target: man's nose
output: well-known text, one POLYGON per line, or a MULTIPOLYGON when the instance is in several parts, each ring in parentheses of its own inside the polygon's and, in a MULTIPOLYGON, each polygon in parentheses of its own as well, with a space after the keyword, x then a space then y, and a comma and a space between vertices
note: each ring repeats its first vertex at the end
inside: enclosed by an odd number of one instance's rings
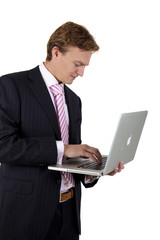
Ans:
POLYGON ((77 74, 82 77, 84 74, 85 66, 80 66, 77 71, 77 74))

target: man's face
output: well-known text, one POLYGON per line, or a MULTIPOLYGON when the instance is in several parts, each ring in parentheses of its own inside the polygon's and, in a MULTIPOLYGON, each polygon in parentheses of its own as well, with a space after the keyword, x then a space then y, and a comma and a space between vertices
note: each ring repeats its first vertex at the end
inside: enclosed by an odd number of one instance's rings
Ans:
POLYGON ((72 84, 73 80, 77 77, 79 76, 83 76, 85 67, 89 65, 90 60, 92 53, 92 51, 88 51, 82 50, 76 47, 69 47, 67 52, 65 54, 61 53, 58 49, 58 51, 55 59, 55 55, 54 58, 50 61, 54 61, 54 65, 53 74, 59 82, 62 82, 66 84, 72 84))

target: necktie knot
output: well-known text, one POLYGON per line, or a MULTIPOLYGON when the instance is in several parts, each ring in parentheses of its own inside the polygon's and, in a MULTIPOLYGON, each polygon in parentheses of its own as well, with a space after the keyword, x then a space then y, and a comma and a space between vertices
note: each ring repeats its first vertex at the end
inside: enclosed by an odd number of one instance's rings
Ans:
POLYGON ((63 85, 59 84, 55 84, 57 85, 52 85, 50 88, 50 89, 54 96, 57 96, 59 94, 63 95, 64 93, 63 85))

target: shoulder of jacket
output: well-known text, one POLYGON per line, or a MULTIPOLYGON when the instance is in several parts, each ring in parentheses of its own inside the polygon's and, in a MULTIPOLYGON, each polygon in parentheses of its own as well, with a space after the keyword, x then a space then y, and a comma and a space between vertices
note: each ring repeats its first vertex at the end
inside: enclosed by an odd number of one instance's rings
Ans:
POLYGON ((16 72, 11 73, 3 75, 0 77, 2 79, 15 79, 24 77, 28 75, 28 73, 32 71, 38 67, 35 67, 35 68, 28 70, 27 70, 16 72))

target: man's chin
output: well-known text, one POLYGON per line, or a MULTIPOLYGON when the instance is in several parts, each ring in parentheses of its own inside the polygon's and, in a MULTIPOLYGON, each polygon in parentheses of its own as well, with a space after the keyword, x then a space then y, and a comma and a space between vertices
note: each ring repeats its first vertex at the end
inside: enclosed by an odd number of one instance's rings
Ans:
POLYGON ((75 76, 73 79, 73 77, 69 79, 64 83, 68 84, 72 84, 75 79, 75 76))
POLYGON ((69 80, 71 81, 66 82, 66 84, 71 85, 73 82, 73 80, 69 80))

